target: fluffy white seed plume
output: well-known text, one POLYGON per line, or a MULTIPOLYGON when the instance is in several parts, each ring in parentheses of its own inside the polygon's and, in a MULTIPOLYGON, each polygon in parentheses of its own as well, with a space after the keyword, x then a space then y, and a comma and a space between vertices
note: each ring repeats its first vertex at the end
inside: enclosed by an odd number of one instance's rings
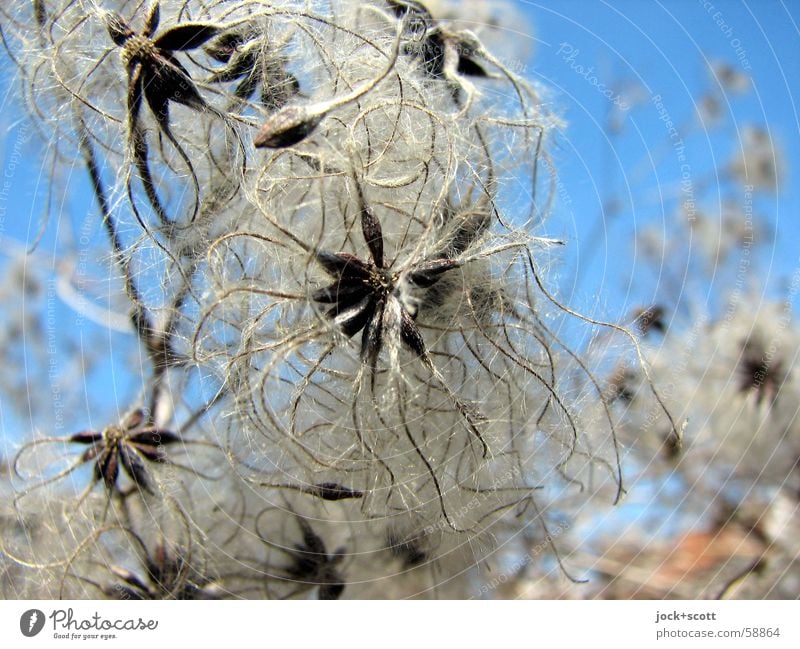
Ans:
POLYGON ((543 230, 552 196, 545 160, 556 119, 540 100, 540 92, 493 53, 481 30, 467 31, 452 16, 413 1, 279 3, 256 0, 145 3, 47 0, 13 3, 4 32, 19 67, 22 93, 31 114, 50 142, 53 158, 86 173, 146 366, 136 420, 46 441, 71 448, 74 464, 33 484, 34 493, 92 466, 83 515, 89 526, 62 555, 26 563, 60 570, 59 588, 76 596, 163 598, 227 596, 387 596, 395 592, 429 592, 445 574, 460 574, 522 528, 536 527, 554 552, 548 518, 579 491, 611 481, 618 499, 623 491, 615 429, 606 394, 561 327, 566 319, 597 327, 558 301, 546 279, 549 260, 560 245, 543 230), (378 584, 384 578, 411 571, 429 586, 378 584), (125 557, 108 552, 117 543, 125 557))

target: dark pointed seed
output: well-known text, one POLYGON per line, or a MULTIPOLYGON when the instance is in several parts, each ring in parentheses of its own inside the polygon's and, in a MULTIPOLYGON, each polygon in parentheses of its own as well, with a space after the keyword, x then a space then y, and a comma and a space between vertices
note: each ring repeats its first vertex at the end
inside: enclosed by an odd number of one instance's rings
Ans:
POLYGON ((301 552, 316 555, 320 557, 327 558, 327 552, 326 547, 320 536, 316 534, 310 524, 303 518, 297 517, 298 524, 301 530, 303 537, 303 546, 299 548, 301 552))
POLYGON ((33 6, 35 19, 37 23, 40 27, 44 27, 46 23, 48 18, 44 0, 33 0, 33 6))
POLYGON ((443 273, 460 265, 456 260, 450 259, 444 259, 440 260, 434 260, 421 263, 408 273, 407 278, 421 288, 429 288, 439 281, 443 273))
POLYGON ((136 453, 125 445, 121 445, 119 449, 120 461, 125 470, 136 485, 142 489, 151 492, 150 483, 146 468, 141 460, 136 453))
POLYGON ((194 49, 202 45, 219 33, 220 29, 218 26, 204 23, 183 23, 175 26, 167 30, 154 40, 156 47, 172 51, 181 51, 194 49))
POLYGON ((104 17, 107 30, 113 42, 118 46, 123 46, 128 39, 135 34, 134 32, 120 15, 112 12, 107 12, 104 17))
POLYGON ((359 185, 358 191, 359 201, 361 205, 361 218, 362 232, 372 257, 373 263, 380 269, 384 269, 384 244, 382 232, 382 228, 379 221, 372 211, 366 204, 361 190, 359 185))
POLYGON ((312 114, 303 106, 286 106, 268 119, 261 128, 254 139, 254 147, 259 148, 282 148, 292 146, 302 141, 316 129, 324 115, 312 114))
POLYGON ((376 366, 378 357, 382 346, 383 318, 385 307, 385 299, 380 299, 374 306, 373 311, 364 328, 362 337, 361 356, 362 362, 368 365, 374 370, 376 366))
POLYGON ((335 483, 326 482, 315 485, 309 492, 325 500, 335 501, 347 499, 354 499, 363 497, 363 492, 350 489, 335 483))
POLYGON ((134 430, 143 425, 145 419, 144 412, 140 409, 136 409, 127 415, 123 423, 123 428, 126 430, 134 430))
POLYGON ((312 299, 317 302, 324 304, 335 303, 340 310, 357 302, 367 296, 368 290, 363 281, 357 279, 355 280, 347 280, 335 283, 329 286, 318 289, 312 293, 312 299))
POLYGON ((169 98, 159 82, 154 81, 152 72, 146 68, 143 68, 143 79, 144 95, 148 106, 158 122, 163 127, 169 129, 169 98))
POLYGON ((159 2, 154 2, 150 9, 149 13, 146 18, 145 22, 144 35, 150 37, 157 31, 160 21, 160 6, 159 2))
POLYGON ((84 452, 81 457, 81 461, 84 463, 87 463, 96 459, 102 450, 102 446, 98 445, 95 445, 84 452))
POLYGON ((102 479, 107 489, 109 490, 115 486, 119 472, 118 452, 117 449, 107 449, 100 458, 95 466, 95 472, 97 479, 102 479))
POLYGON ((420 357, 425 357, 427 353, 425 347, 424 340, 418 328, 407 312, 401 308, 401 339, 406 345, 420 357))
POLYGON ((489 75, 484 67, 474 59, 467 56, 461 56, 459 60, 457 68, 458 73, 466 76, 481 77, 488 77, 489 75))
POLYGON ((241 47, 255 36, 255 35, 246 31, 229 31, 223 33, 211 43, 204 48, 207 54, 216 60, 222 63, 228 63, 239 51, 241 47))
POLYGON ((165 461, 166 457, 163 448, 157 445, 146 444, 142 443, 130 442, 131 445, 134 446, 137 451, 149 461, 157 463, 165 461))
POLYGON ((238 98, 244 100, 250 99, 258 86, 259 80, 258 75, 254 69, 246 78, 238 84, 234 90, 234 95, 238 98))
POLYGON ((247 76, 247 79, 253 79, 253 89, 258 81, 258 76, 255 69, 258 63, 258 52, 256 48, 250 48, 246 50, 235 52, 232 56, 228 65, 224 68, 215 72, 209 79, 210 82, 225 82, 232 81, 247 76))
POLYGON ((131 442, 138 444, 145 444, 157 446, 172 444, 181 441, 180 436, 168 430, 156 429, 148 429, 130 436, 131 442))
POLYGON ((328 317, 333 318, 335 323, 346 336, 351 338, 365 327, 373 315, 375 306, 369 297, 351 307, 340 312, 335 307, 327 312, 328 317))
POLYGON ((69 439, 70 442, 85 444, 93 444, 99 442, 102 438, 102 434, 94 431, 81 431, 81 432, 71 435, 69 439))
POLYGON ((142 66, 142 80, 145 96, 152 107, 171 100, 199 111, 209 108, 188 73, 176 58, 165 52, 159 57, 156 65, 142 66))
POLYGON ((360 278, 367 279, 370 274, 369 268, 357 257, 349 253, 334 253, 323 251, 319 251, 316 255, 317 260, 328 274, 335 278, 360 278))

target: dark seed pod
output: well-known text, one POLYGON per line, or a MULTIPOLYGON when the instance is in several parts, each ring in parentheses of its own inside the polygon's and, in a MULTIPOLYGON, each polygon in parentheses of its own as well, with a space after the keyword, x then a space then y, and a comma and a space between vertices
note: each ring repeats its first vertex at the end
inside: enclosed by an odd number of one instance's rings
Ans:
MULTIPOLYGON (((386 66, 378 76, 360 85, 344 96, 319 102, 308 106, 287 106, 271 115, 259 131, 254 140, 254 147, 282 148, 292 146, 300 142, 313 132, 328 113, 357 100, 369 92, 388 76, 397 61, 402 34, 398 28, 397 36, 386 66)), ((371 240, 368 236, 368 246, 371 240)))
POLYGON ((112 12, 107 12, 104 17, 107 30, 113 42, 118 46, 123 46, 127 41, 135 32, 131 29, 123 18, 117 14, 112 12))
POLYGON ((350 489, 335 483, 326 482, 315 485, 309 492, 325 500, 334 501, 349 499, 355 499, 363 497, 363 492, 350 489))
POLYGON ((424 288, 429 288, 438 282, 442 274, 449 270, 455 268, 460 265, 456 260, 450 259, 442 259, 423 262, 409 271, 408 276, 409 280, 419 287, 424 288))
POLYGON ((666 332, 665 311, 663 307, 656 305, 645 309, 638 309, 635 313, 636 325, 643 336, 653 331, 657 331, 662 334, 666 332))
POLYGON ((259 148, 282 148, 292 146, 302 141, 315 130, 321 121, 322 115, 309 114, 308 110, 301 106, 287 106, 270 117, 259 131, 254 140, 254 147, 259 148))
POLYGON ((224 63, 228 63, 231 59, 243 46, 254 38, 256 34, 250 30, 230 30, 221 34, 210 43, 204 47, 204 51, 210 56, 219 62, 224 63))
POLYGON ((194 49, 200 46, 219 33, 219 27, 213 24, 199 23, 186 23, 177 25, 166 31, 154 40, 154 43, 158 48, 171 51, 181 51, 194 49))
POLYGON ((44 0, 33 0, 33 5, 34 15, 36 22, 40 27, 44 27, 48 19, 48 15, 44 0))
POLYGON ((683 440, 681 432, 677 430, 675 431, 667 431, 664 437, 664 442, 663 446, 666 457, 670 460, 676 460, 680 458, 683 450, 683 440))

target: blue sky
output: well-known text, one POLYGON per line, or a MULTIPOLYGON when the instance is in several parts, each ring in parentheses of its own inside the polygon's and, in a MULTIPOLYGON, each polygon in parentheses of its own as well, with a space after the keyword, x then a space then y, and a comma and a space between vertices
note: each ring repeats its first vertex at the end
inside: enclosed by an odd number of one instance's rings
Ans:
MULTIPOLYGON (((800 2, 720 0, 684 0, 665 2, 645 0, 562 0, 558 2, 520 2, 531 21, 534 50, 527 72, 554 90, 551 100, 568 124, 552 152, 562 181, 560 200, 549 222, 553 232, 570 240, 562 267, 562 291, 572 294, 571 301, 595 306, 600 314, 623 318, 639 303, 660 295, 657 277, 640 272, 643 265, 634 244, 634 236, 648 226, 669 229, 676 202, 663 199, 658 190, 674 185, 681 177, 681 166, 660 114, 663 107, 676 124, 689 125, 695 118, 696 103, 713 85, 708 63, 724 61, 751 80, 749 92, 723 96, 722 111, 728 125, 714 130, 695 129, 691 135, 680 134, 686 145, 685 156, 696 188, 741 146, 740 138, 748 124, 765 126, 784 157, 785 167, 779 191, 761 191, 754 200, 755 217, 769 227, 763 239, 757 272, 767 294, 778 295, 787 278, 800 267, 800 159, 800 126, 797 91, 800 86, 800 2), (639 103, 625 112, 623 133, 610 139, 605 123, 621 88, 640 87, 639 103), (618 213, 607 210, 611 196, 621 204, 618 213)), ((623 507, 598 515, 597 523, 605 532, 622 534, 634 522, 663 536, 686 524, 653 504, 663 489, 683 489, 677 480, 661 484, 639 484, 623 507)), ((746 198, 727 183, 714 183, 714 174, 704 208, 713 209, 714 197, 728 193, 746 198)), ((708 280, 709 303, 730 288, 730 275, 708 280)))
MULTIPOLYGON (((686 139, 686 158, 696 187, 739 148, 742 131, 748 124, 765 125, 787 162, 780 193, 763 192, 755 199, 756 218, 765 218, 773 228, 773 236, 763 242, 765 259, 762 270, 774 288, 800 264, 800 231, 797 153, 800 149, 800 123, 794 89, 800 87, 800 3, 765 0, 746 2, 734 0, 613 1, 564 0, 557 2, 520 2, 532 22, 534 51, 528 72, 554 90, 553 103, 569 124, 557 140, 554 156, 563 182, 562 201, 550 223, 571 239, 569 258, 580 263, 562 268, 568 284, 573 272, 581 277, 576 298, 591 299, 599 292, 628 299, 628 281, 637 276, 638 267, 632 265, 633 235, 647 225, 668 220, 672 206, 658 197, 658 187, 670 186, 681 178, 681 166, 669 145, 668 133, 658 111, 663 107, 676 124, 688 124, 694 117, 696 102, 712 86, 708 63, 722 60, 751 79, 752 87, 746 94, 723 97, 722 111, 729 124, 724 130, 698 131, 686 139), (639 87, 639 103, 626 112, 623 135, 610 140, 604 126, 610 110, 619 98, 620 87, 639 87), (614 218, 603 210, 609 197, 615 196, 623 208, 614 218), (648 155, 661 159, 659 164, 649 165, 648 155), (614 90, 611 100, 601 90, 614 90), (638 173, 642 160, 644 173, 638 173)), ((607 305, 610 312, 624 313, 624 305, 607 305)))

